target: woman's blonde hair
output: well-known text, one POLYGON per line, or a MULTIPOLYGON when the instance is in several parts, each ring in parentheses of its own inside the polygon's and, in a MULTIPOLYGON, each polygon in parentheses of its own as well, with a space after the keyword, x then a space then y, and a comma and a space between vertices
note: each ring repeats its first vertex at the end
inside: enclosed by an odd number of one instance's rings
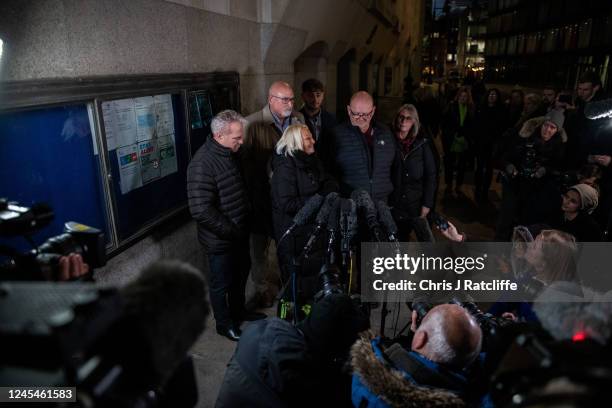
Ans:
POLYGON ((303 124, 294 124, 296 125, 291 125, 285 129, 280 139, 277 143, 275 149, 276 153, 280 155, 282 154, 286 155, 293 157, 295 151, 299 150, 303 150, 303 143, 301 131, 304 129, 308 130, 307 126, 303 124))
POLYGON ((412 127, 409 132, 408 137, 412 138, 413 137, 417 136, 420 128, 420 121, 417 109, 414 105, 410 104, 403 104, 398 110, 396 114, 394 119, 393 126, 395 130, 399 129, 398 122, 399 115, 403 111, 408 111, 412 117, 414 122, 412 127))
POLYGON ((541 240, 543 244, 541 250, 541 260, 545 263, 544 277, 548 282, 561 281, 576 281, 578 248, 574 236, 565 232, 551 229, 541 231, 537 238, 541 240))

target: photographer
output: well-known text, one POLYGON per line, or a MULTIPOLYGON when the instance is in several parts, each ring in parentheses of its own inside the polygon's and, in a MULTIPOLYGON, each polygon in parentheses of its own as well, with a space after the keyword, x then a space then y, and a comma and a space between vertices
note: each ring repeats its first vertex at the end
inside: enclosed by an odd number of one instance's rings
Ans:
POLYGON ((346 294, 330 294, 314 304, 308 317, 296 326, 276 318, 270 318, 252 323, 245 329, 234 354, 228 365, 216 403, 216 407, 285 407, 344 406, 349 403, 350 387, 350 377, 344 374, 340 364, 357 338, 357 334, 369 328, 369 319, 346 294))
POLYGON ((388 347, 383 346, 379 340, 360 339, 352 348, 352 363, 354 371, 352 396, 354 406, 364 407, 375 406, 383 402, 391 406, 432 406, 443 407, 464 405, 463 397, 468 393, 469 368, 479 355, 482 342, 482 332, 474 318, 462 307, 452 304, 443 304, 430 309, 417 328, 417 312, 413 311, 411 328, 414 332, 409 351, 396 343, 388 347), (395 370, 401 372, 400 377, 395 370))
POLYGON ((510 237, 513 226, 519 224, 527 225, 539 222, 553 222, 548 218, 558 205, 557 197, 559 196, 558 186, 553 176, 560 168, 564 153, 564 147, 567 137, 563 129, 564 117, 560 111, 552 110, 544 117, 535 118, 527 121, 522 127, 514 144, 504 156, 502 165, 505 170, 502 182, 502 200, 495 238, 500 241, 507 241, 510 237))

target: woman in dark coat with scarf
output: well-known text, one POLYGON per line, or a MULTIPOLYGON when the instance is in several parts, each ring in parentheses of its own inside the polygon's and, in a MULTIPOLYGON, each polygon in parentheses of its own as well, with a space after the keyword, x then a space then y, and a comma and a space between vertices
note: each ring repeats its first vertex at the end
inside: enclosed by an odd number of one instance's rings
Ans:
MULTIPOLYGON (((307 126, 299 124, 289 126, 285 131, 277 144, 271 163, 272 168, 271 187, 274 233, 277 244, 277 253, 284 282, 288 278, 288 269, 293 257, 300 254, 314 225, 310 224, 297 228, 294 232, 279 242, 284 233, 291 225, 296 214, 311 197, 318 193, 325 195, 330 192, 337 190, 337 183, 325 173, 321 162, 315 153, 314 146, 315 142, 307 126)), ((316 267, 318 256, 310 256, 308 261, 316 267)))
POLYGON ((392 126, 397 145, 398 163, 396 171, 396 184, 393 197, 393 214, 398 226, 400 241, 408 241, 411 232, 414 227, 414 220, 418 217, 426 217, 435 203, 435 192, 437 188, 437 165, 432 149, 430 140, 420 133, 420 124, 418 112, 414 105, 406 104, 399 109, 392 126))

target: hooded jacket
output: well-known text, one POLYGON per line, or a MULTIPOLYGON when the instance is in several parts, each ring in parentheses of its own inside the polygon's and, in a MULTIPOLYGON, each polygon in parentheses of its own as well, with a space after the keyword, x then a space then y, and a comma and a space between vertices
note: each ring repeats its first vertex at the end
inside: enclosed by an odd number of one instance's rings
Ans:
POLYGON ((546 117, 538 117, 526 121, 521 128, 510 149, 504 156, 503 163, 503 169, 509 164, 512 164, 520 170, 521 164, 525 159, 524 155, 529 145, 533 145, 536 153, 536 161, 539 167, 544 167, 547 175, 560 169, 564 156, 567 137, 565 130, 562 127, 549 141, 545 142, 540 138, 540 129, 546 120, 546 117))
POLYGON ((467 387, 467 382, 459 376, 447 371, 437 370, 422 364, 419 358, 397 345, 392 352, 396 357, 391 357, 386 353, 392 348, 383 351, 378 339, 372 339, 373 335, 369 333, 354 344, 351 351, 351 363, 353 370, 352 399, 354 406, 371 408, 396 407, 417 407, 421 408, 464 407, 465 403, 457 394, 463 387, 467 387), (395 362, 400 360, 405 369, 398 368, 395 362), (411 372, 405 371, 408 366, 412 368, 411 372))

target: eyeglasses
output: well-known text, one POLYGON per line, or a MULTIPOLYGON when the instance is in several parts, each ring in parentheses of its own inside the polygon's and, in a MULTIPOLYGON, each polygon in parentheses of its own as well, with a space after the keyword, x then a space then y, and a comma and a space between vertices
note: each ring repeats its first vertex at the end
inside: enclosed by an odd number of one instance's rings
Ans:
POLYGON ((294 97, 282 97, 274 95, 271 96, 278 99, 284 104, 294 103, 295 99, 294 97))
POLYGON ((349 106, 348 110, 349 112, 349 113, 352 117, 362 119, 366 119, 372 116, 374 109, 367 113, 357 113, 352 111, 349 106))
POLYGON ((401 122, 406 121, 410 121, 414 120, 411 116, 407 116, 399 115, 398 117, 398 121, 401 122))

